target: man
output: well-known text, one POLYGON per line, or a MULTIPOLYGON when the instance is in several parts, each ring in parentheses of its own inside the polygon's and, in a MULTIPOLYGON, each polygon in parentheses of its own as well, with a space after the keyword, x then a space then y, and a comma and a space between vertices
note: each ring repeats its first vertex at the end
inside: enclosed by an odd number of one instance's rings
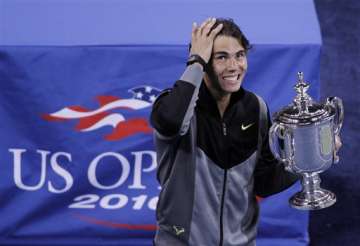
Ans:
POLYGON ((269 149, 268 140, 268 131, 270 123, 268 108, 261 98, 241 87, 247 68, 247 52, 250 48, 250 44, 237 25, 231 20, 209 18, 199 26, 193 23, 190 56, 187 66, 181 78, 175 84, 173 88, 162 93, 154 103, 151 119, 152 124, 155 129, 155 141, 158 158, 158 179, 162 187, 157 208, 158 229, 154 241, 155 245, 163 246, 190 245, 202 246, 223 245, 255 245, 257 223, 259 214, 256 195, 263 197, 279 192, 287 188, 297 180, 296 176, 285 171, 283 165, 275 160, 269 149))

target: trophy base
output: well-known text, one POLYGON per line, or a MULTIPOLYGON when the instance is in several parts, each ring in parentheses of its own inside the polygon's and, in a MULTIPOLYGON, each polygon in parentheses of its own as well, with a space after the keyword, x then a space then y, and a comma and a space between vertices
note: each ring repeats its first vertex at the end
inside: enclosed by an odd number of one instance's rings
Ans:
POLYGON ((290 198, 289 202, 292 207, 297 209, 304 210, 316 210, 326 208, 331 206, 336 202, 336 198, 335 194, 330 191, 323 189, 319 189, 314 191, 310 193, 306 192, 299 192, 290 198))

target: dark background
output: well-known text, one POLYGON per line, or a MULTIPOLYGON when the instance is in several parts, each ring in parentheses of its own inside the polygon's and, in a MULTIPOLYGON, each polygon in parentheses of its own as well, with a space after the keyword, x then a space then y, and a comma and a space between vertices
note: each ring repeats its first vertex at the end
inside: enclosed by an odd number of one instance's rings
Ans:
POLYGON ((321 95, 322 101, 329 96, 337 96, 343 99, 345 111, 344 123, 341 134, 343 146, 340 152, 340 162, 334 165, 321 175, 322 179, 322 187, 337 193, 337 203, 328 209, 310 212, 310 238, 312 246, 340 246, 360 246, 360 170, 359 166, 360 152, 360 63, 360 0, 314 0, 319 19, 323 42, 321 61, 321 95))

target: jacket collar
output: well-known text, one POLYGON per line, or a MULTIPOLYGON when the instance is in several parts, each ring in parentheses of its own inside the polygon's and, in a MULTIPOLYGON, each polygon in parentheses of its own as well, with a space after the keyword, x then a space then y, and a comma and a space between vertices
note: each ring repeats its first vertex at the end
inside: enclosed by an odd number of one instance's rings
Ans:
MULTIPOLYGON (((206 85, 204 81, 203 81, 200 87, 199 92, 199 99, 197 103, 200 109, 204 110, 215 116, 220 117, 220 115, 215 98, 212 95, 206 85)), ((237 92, 232 93, 229 105, 224 114, 224 116, 225 116, 227 112, 231 110, 234 105, 235 104, 242 99, 245 93, 245 91, 241 86, 240 88, 237 92)))

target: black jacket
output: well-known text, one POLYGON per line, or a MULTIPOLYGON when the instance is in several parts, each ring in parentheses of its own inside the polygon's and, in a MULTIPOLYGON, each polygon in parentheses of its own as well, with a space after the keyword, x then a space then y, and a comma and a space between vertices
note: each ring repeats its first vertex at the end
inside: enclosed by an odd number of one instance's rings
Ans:
POLYGON ((162 188, 157 209, 157 216, 159 227, 155 240, 156 245, 217 245, 221 244, 230 245, 232 241, 237 245, 253 245, 255 238, 258 213, 258 208, 255 195, 264 197, 284 190, 297 180, 296 176, 284 171, 284 166, 275 159, 269 150, 268 133, 270 122, 269 112, 266 105, 260 97, 242 88, 237 92, 232 94, 230 103, 221 119, 216 102, 210 93, 205 84, 201 82, 202 76, 201 72, 196 65, 191 65, 185 72, 181 80, 177 81, 172 89, 165 91, 154 103, 151 119, 152 124, 155 129, 155 139, 158 162, 158 178, 162 188), (212 236, 203 237, 198 233, 209 231, 212 236))

